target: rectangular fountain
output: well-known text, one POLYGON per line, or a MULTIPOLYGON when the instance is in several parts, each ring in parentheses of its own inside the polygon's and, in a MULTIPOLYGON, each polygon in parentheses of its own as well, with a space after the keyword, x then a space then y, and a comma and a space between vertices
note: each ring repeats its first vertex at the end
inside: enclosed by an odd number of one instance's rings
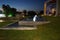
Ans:
POLYGON ((43 24, 50 23, 50 21, 48 21, 41 17, 39 17, 36 15, 33 17, 24 19, 18 22, 19 25, 31 25, 35 26, 43 24))
POLYGON ((4 28, 0 28, 0 29, 7 30, 36 30, 37 29, 37 25, 41 25, 44 24, 49 23, 51 22, 46 20, 42 17, 40 17, 36 15, 33 17, 31 17, 20 20, 14 23, 8 25, 4 28))

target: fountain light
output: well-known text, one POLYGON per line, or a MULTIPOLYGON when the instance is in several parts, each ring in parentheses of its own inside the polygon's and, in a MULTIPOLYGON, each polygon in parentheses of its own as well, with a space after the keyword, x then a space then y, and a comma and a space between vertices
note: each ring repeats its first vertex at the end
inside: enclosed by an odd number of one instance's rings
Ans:
POLYGON ((36 20, 37 15, 36 14, 33 18, 34 23, 36 20))

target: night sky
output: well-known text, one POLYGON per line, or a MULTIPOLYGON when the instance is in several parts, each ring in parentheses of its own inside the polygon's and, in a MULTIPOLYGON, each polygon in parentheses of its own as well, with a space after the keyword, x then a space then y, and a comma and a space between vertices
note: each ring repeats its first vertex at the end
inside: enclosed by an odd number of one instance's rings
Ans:
POLYGON ((35 11, 43 10, 44 2, 46 0, 0 0, 0 8, 2 8, 2 4, 8 5, 7 4, 11 6, 12 7, 16 8, 18 10, 37 10, 35 11))

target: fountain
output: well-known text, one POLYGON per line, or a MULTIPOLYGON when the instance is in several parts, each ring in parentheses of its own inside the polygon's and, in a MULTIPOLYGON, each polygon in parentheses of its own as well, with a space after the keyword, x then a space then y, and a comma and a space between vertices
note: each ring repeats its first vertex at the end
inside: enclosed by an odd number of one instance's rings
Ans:
POLYGON ((50 21, 48 21, 44 18, 40 16, 40 17, 36 15, 35 16, 26 18, 21 20, 17 22, 17 21, 14 23, 8 25, 4 28, 0 28, 0 29, 7 30, 33 30, 37 29, 37 25, 46 24, 46 23, 50 23, 50 21))
POLYGON ((34 17, 26 18, 18 22, 19 25, 31 25, 35 26, 43 24, 50 23, 50 21, 48 21, 44 18, 40 16, 40 17, 36 15, 34 17))

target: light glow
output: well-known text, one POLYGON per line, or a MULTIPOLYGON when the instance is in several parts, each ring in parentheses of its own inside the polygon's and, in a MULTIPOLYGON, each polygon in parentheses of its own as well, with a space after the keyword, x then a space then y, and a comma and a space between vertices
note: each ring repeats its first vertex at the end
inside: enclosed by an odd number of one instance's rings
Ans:
POLYGON ((37 15, 36 14, 33 18, 34 23, 36 20, 37 15))
POLYGON ((0 18, 5 17, 6 17, 5 14, 0 14, 0 18))

